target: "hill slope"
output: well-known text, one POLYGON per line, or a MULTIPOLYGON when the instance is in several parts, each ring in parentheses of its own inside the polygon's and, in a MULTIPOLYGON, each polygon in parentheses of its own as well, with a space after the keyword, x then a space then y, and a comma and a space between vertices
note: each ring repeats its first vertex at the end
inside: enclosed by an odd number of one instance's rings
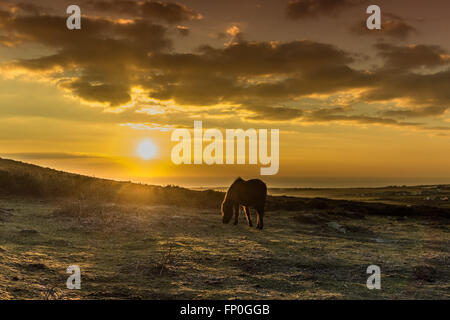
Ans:
MULTIPOLYGON (((153 205, 172 205, 191 208, 218 209, 224 196, 223 192, 209 190, 197 191, 170 185, 166 187, 127 182, 123 182, 79 175, 42 167, 17 161, 0 158, 0 196, 15 196, 30 197, 42 199, 61 199, 59 198, 128 204, 153 205)), ((268 196, 266 204, 266 211, 282 210, 287 211, 311 210, 328 213, 341 214, 379 215, 394 216, 429 216, 450 217, 450 208, 442 208, 433 206, 417 205, 408 206, 369 202, 341 200, 334 200, 322 198, 304 198, 288 196, 268 196)))
POLYGON ((97 178, 76 174, 69 173, 12 160, 0 159, 0 195, 13 196, 27 196, 41 198, 71 198, 89 200, 96 200, 125 203, 146 204, 167 204, 194 207, 202 207, 209 208, 218 206, 223 197, 223 193, 210 190, 200 191, 195 191, 175 186, 166 186, 166 187, 125 182, 97 178))

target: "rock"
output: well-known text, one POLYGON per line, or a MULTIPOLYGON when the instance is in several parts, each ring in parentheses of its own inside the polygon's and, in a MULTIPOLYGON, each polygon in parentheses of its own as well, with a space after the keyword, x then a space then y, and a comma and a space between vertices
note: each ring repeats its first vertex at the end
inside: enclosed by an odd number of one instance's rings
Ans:
POLYGON ((327 223, 327 226, 337 231, 342 233, 346 233, 346 229, 341 225, 336 222, 332 221, 327 223))
POLYGON ((34 272, 47 270, 49 269, 45 264, 41 263, 20 263, 16 265, 23 269, 32 272, 34 272))
POLYGON ((19 231, 19 234, 25 236, 35 235, 39 233, 39 232, 33 229, 26 229, 19 231))
POLYGON ((400 241, 396 240, 389 239, 375 238, 371 238, 369 239, 378 243, 397 243, 400 241))
POLYGON ((8 218, 9 218, 14 215, 11 212, 14 210, 12 209, 6 209, 0 208, 0 221, 4 221, 8 218))
POLYGON ((413 267, 413 275, 415 280, 431 282, 434 282, 437 273, 436 269, 432 266, 428 265, 418 265, 413 267))

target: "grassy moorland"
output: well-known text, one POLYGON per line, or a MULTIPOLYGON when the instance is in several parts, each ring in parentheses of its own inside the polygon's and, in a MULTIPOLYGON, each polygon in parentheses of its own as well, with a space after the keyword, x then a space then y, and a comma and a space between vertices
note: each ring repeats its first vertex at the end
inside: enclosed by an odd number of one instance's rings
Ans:
POLYGON ((269 197, 264 231, 246 226, 243 215, 238 226, 222 225, 218 209, 223 193, 212 191, 194 191, 172 186, 163 187, 111 181, 70 174, 8 160, 0 160, 0 299, 285 299, 450 299, 450 210, 439 202, 431 201, 401 205, 387 203, 278 196, 269 197), (82 273, 82 290, 67 290, 65 283, 68 276, 65 272, 68 265, 79 265, 82 273), (367 277, 366 268, 372 264, 380 265, 382 274, 381 290, 368 290, 365 285, 367 277))

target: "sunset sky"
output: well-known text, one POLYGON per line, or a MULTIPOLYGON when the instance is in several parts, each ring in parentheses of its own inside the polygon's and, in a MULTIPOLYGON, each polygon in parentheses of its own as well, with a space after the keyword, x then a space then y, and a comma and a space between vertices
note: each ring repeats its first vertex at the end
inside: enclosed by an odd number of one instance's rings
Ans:
POLYGON ((421 184, 450 183, 450 2, 443 0, 386 0, 382 1, 334 0, 192 0, 188 1, 78 0, 0 1, 0 156, 87 175, 155 184, 176 184, 186 186, 224 186, 237 177, 250 178, 259 177, 260 165, 174 165, 169 155, 175 143, 169 139, 173 128, 193 128, 194 120, 203 120, 203 128, 233 129, 263 128, 280 130, 280 168, 277 175, 262 177, 271 186, 378 186, 394 184, 421 184), (382 18, 382 30, 367 30, 365 23, 367 5, 380 5, 382 18), (72 4, 79 5, 82 13, 81 30, 68 30, 66 8, 72 4), (138 146, 144 141, 151 141, 157 149, 150 159, 139 157, 138 146))

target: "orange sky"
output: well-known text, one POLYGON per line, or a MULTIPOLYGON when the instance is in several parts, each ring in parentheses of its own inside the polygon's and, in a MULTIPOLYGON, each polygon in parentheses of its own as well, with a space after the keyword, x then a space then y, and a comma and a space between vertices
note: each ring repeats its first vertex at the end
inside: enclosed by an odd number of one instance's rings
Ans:
POLYGON ((218 128, 224 132, 228 128, 264 128, 280 130, 280 168, 276 175, 262 177, 273 186, 374 186, 392 184, 450 183, 449 149, 450 137, 450 38, 445 35, 449 26, 450 4, 446 1, 378 1, 382 14, 382 30, 370 32, 363 27, 368 1, 277 0, 217 1, 195 0, 177 2, 118 0, 39 1, 0 1, 0 156, 93 176, 161 184, 200 186, 226 185, 239 175, 245 178, 259 177, 259 165, 173 165, 169 155, 175 143, 169 139, 174 128, 193 128, 194 120, 202 120, 204 128, 218 128), (83 17, 81 30, 67 30, 65 8, 71 4, 80 5, 83 17), (137 153, 139 143, 152 140, 157 149, 153 158, 144 161, 137 153))

